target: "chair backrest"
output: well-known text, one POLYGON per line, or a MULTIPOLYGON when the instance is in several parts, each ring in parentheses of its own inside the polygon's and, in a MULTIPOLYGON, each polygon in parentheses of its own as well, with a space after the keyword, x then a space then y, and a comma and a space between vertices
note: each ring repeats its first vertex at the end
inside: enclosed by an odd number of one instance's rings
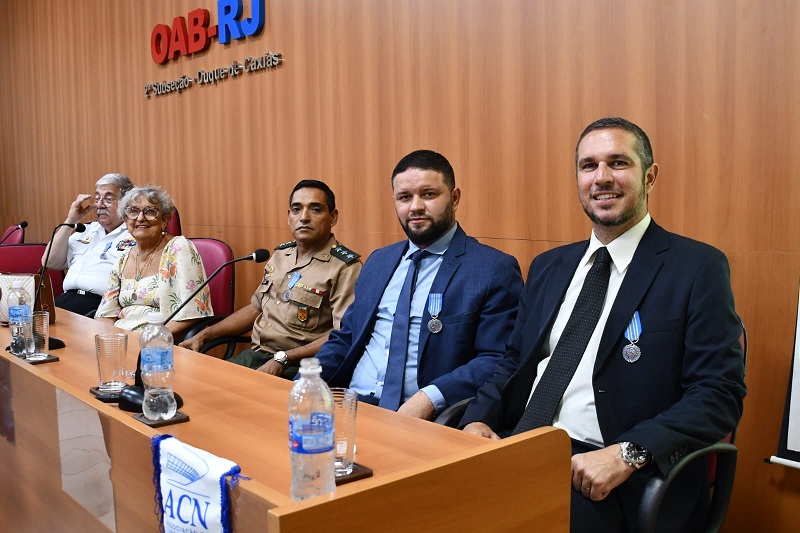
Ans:
MULTIPOLYGON (((235 276, 234 263, 225 267, 209 284, 210 293, 215 316, 220 316, 232 314, 234 310, 235 288, 235 276)), ((229 245, 221 240, 210 238, 190 238, 192 242, 200 254, 207 277, 223 264, 235 258, 229 245)))
POLYGON ((166 232, 171 235, 176 236, 182 235, 180 216, 177 208, 175 208, 169 221, 166 228, 166 232))
MULTIPOLYGON (((42 263, 42 258, 46 249, 46 244, 42 243, 24 243, 26 244, 0 245, 0 272, 7 273, 34 274, 38 273, 41 269, 42 263)), ((64 272, 57 270, 48 270, 52 285, 54 298, 63 293, 64 272)))
POLYGON ((25 228, 19 228, 19 226, 15 224, 16 225, 9 226, 0 239, 3 245, 20 244, 24 243, 25 228))
MULTIPOLYGON (((710 506, 704 524, 694 524, 702 528, 698 530, 710 532, 718 531, 724 520, 732 493, 738 453, 737 449, 733 444, 735 430, 719 442, 692 452, 682 458, 666 477, 656 474, 651 477, 644 489, 638 519, 637 530, 646 533, 655 532, 662 500, 676 478, 686 465, 700 459, 707 459, 711 496, 710 506)), ((742 321, 742 331, 738 339, 742 348, 743 368, 746 366, 748 347, 746 330, 742 321)))
MULTIPOLYGON (((747 333, 744 325, 740 318, 742 330, 739 339, 739 343, 742 349, 743 363, 743 368, 746 369, 746 365, 748 352, 747 333)), ((709 477, 710 484, 713 486, 716 479, 717 456, 714 454, 708 455, 709 477)), ((736 434, 736 428, 732 432, 722 439, 722 442, 734 443, 736 434)))

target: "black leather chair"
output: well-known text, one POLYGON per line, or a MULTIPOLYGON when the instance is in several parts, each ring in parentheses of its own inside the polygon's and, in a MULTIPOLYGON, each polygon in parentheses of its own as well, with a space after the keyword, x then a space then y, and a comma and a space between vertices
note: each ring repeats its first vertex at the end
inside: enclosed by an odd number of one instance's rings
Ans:
MULTIPOLYGON (((711 498, 710 508, 703 529, 707 532, 715 532, 719 530, 724 520, 729 504, 733 488, 738 451, 734 443, 735 431, 719 442, 685 455, 667 476, 653 475, 645 489, 639 511, 637 532, 650 533, 656 530, 660 506, 673 481, 685 467, 694 461, 707 459, 708 463, 711 498)), ((746 330, 742 322, 742 331, 739 341, 742 348, 744 363, 746 367, 748 345, 746 330)))
POLYGON ((435 423, 455 428, 461 419, 468 405, 475 397, 469 397, 458 402, 448 407, 441 413, 438 416, 434 421, 435 423))

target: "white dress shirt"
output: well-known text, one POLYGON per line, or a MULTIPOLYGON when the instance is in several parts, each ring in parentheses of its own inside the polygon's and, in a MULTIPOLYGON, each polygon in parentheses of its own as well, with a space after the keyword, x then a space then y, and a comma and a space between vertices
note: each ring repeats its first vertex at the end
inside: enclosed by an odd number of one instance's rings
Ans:
MULTIPOLYGON (((601 315, 580 362, 572 379, 565 392, 554 420, 553 426, 563 429, 574 439, 598 446, 604 446, 603 440, 597 417, 592 377, 600 341, 611 309, 631 261, 640 241, 651 221, 649 212, 640 222, 605 246, 611 256, 612 262, 608 287, 601 315)), ((549 340, 544 347, 549 355, 538 364, 537 375, 531 394, 537 385, 547 365, 571 314, 586 277, 593 263, 595 252, 603 245, 592 232, 588 248, 580 262, 565 295, 550 333, 549 340)))

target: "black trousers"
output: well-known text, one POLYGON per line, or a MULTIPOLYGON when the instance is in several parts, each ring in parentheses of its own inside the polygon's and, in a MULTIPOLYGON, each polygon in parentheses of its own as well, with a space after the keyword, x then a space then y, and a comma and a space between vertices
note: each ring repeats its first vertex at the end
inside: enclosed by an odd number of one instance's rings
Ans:
MULTIPOLYGON (((230 362, 253 369, 259 368, 273 358, 273 354, 261 351, 256 351, 249 348, 243 350, 237 355, 229 359, 230 362)), ((290 364, 285 367, 281 373, 281 377, 285 379, 292 380, 299 371, 299 364, 290 364)))
MULTIPOLYGON (((607 498, 599 502, 595 502, 585 497, 578 491, 571 487, 571 533, 607 533, 636 532, 639 506, 644 488, 653 473, 654 466, 650 465, 636 472, 621 485, 611 491, 607 498)), ((701 531, 709 505, 709 495, 707 465, 706 461, 697 461, 685 469, 676 479, 664 499, 657 522, 659 532, 672 532, 679 533, 701 531)), ((572 454, 589 452, 598 448, 588 444, 572 440, 572 454)))
POLYGON ((85 315, 91 312, 96 311, 101 301, 102 297, 92 293, 72 289, 63 293, 55 298, 54 302, 57 307, 65 309, 78 314, 85 315))

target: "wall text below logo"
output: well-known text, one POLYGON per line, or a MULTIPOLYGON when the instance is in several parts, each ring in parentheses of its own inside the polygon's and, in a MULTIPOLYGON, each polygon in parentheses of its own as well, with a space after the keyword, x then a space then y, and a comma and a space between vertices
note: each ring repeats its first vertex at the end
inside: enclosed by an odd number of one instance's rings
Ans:
POLYGON ((160 96, 172 93, 180 93, 191 88, 193 84, 203 85, 209 83, 214 84, 228 78, 235 78, 244 72, 249 74, 268 69, 276 69, 283 61, 283 55, 279 52, 265 51, 263 55, 258 57, 245 57, 242 63, 235 61, 229 66, 225 66, 210 70, 198 70, 195 78, 182 75, 176 80, 150 83, 144 86, 144 95, 146 99, 152 96, 160 96))

